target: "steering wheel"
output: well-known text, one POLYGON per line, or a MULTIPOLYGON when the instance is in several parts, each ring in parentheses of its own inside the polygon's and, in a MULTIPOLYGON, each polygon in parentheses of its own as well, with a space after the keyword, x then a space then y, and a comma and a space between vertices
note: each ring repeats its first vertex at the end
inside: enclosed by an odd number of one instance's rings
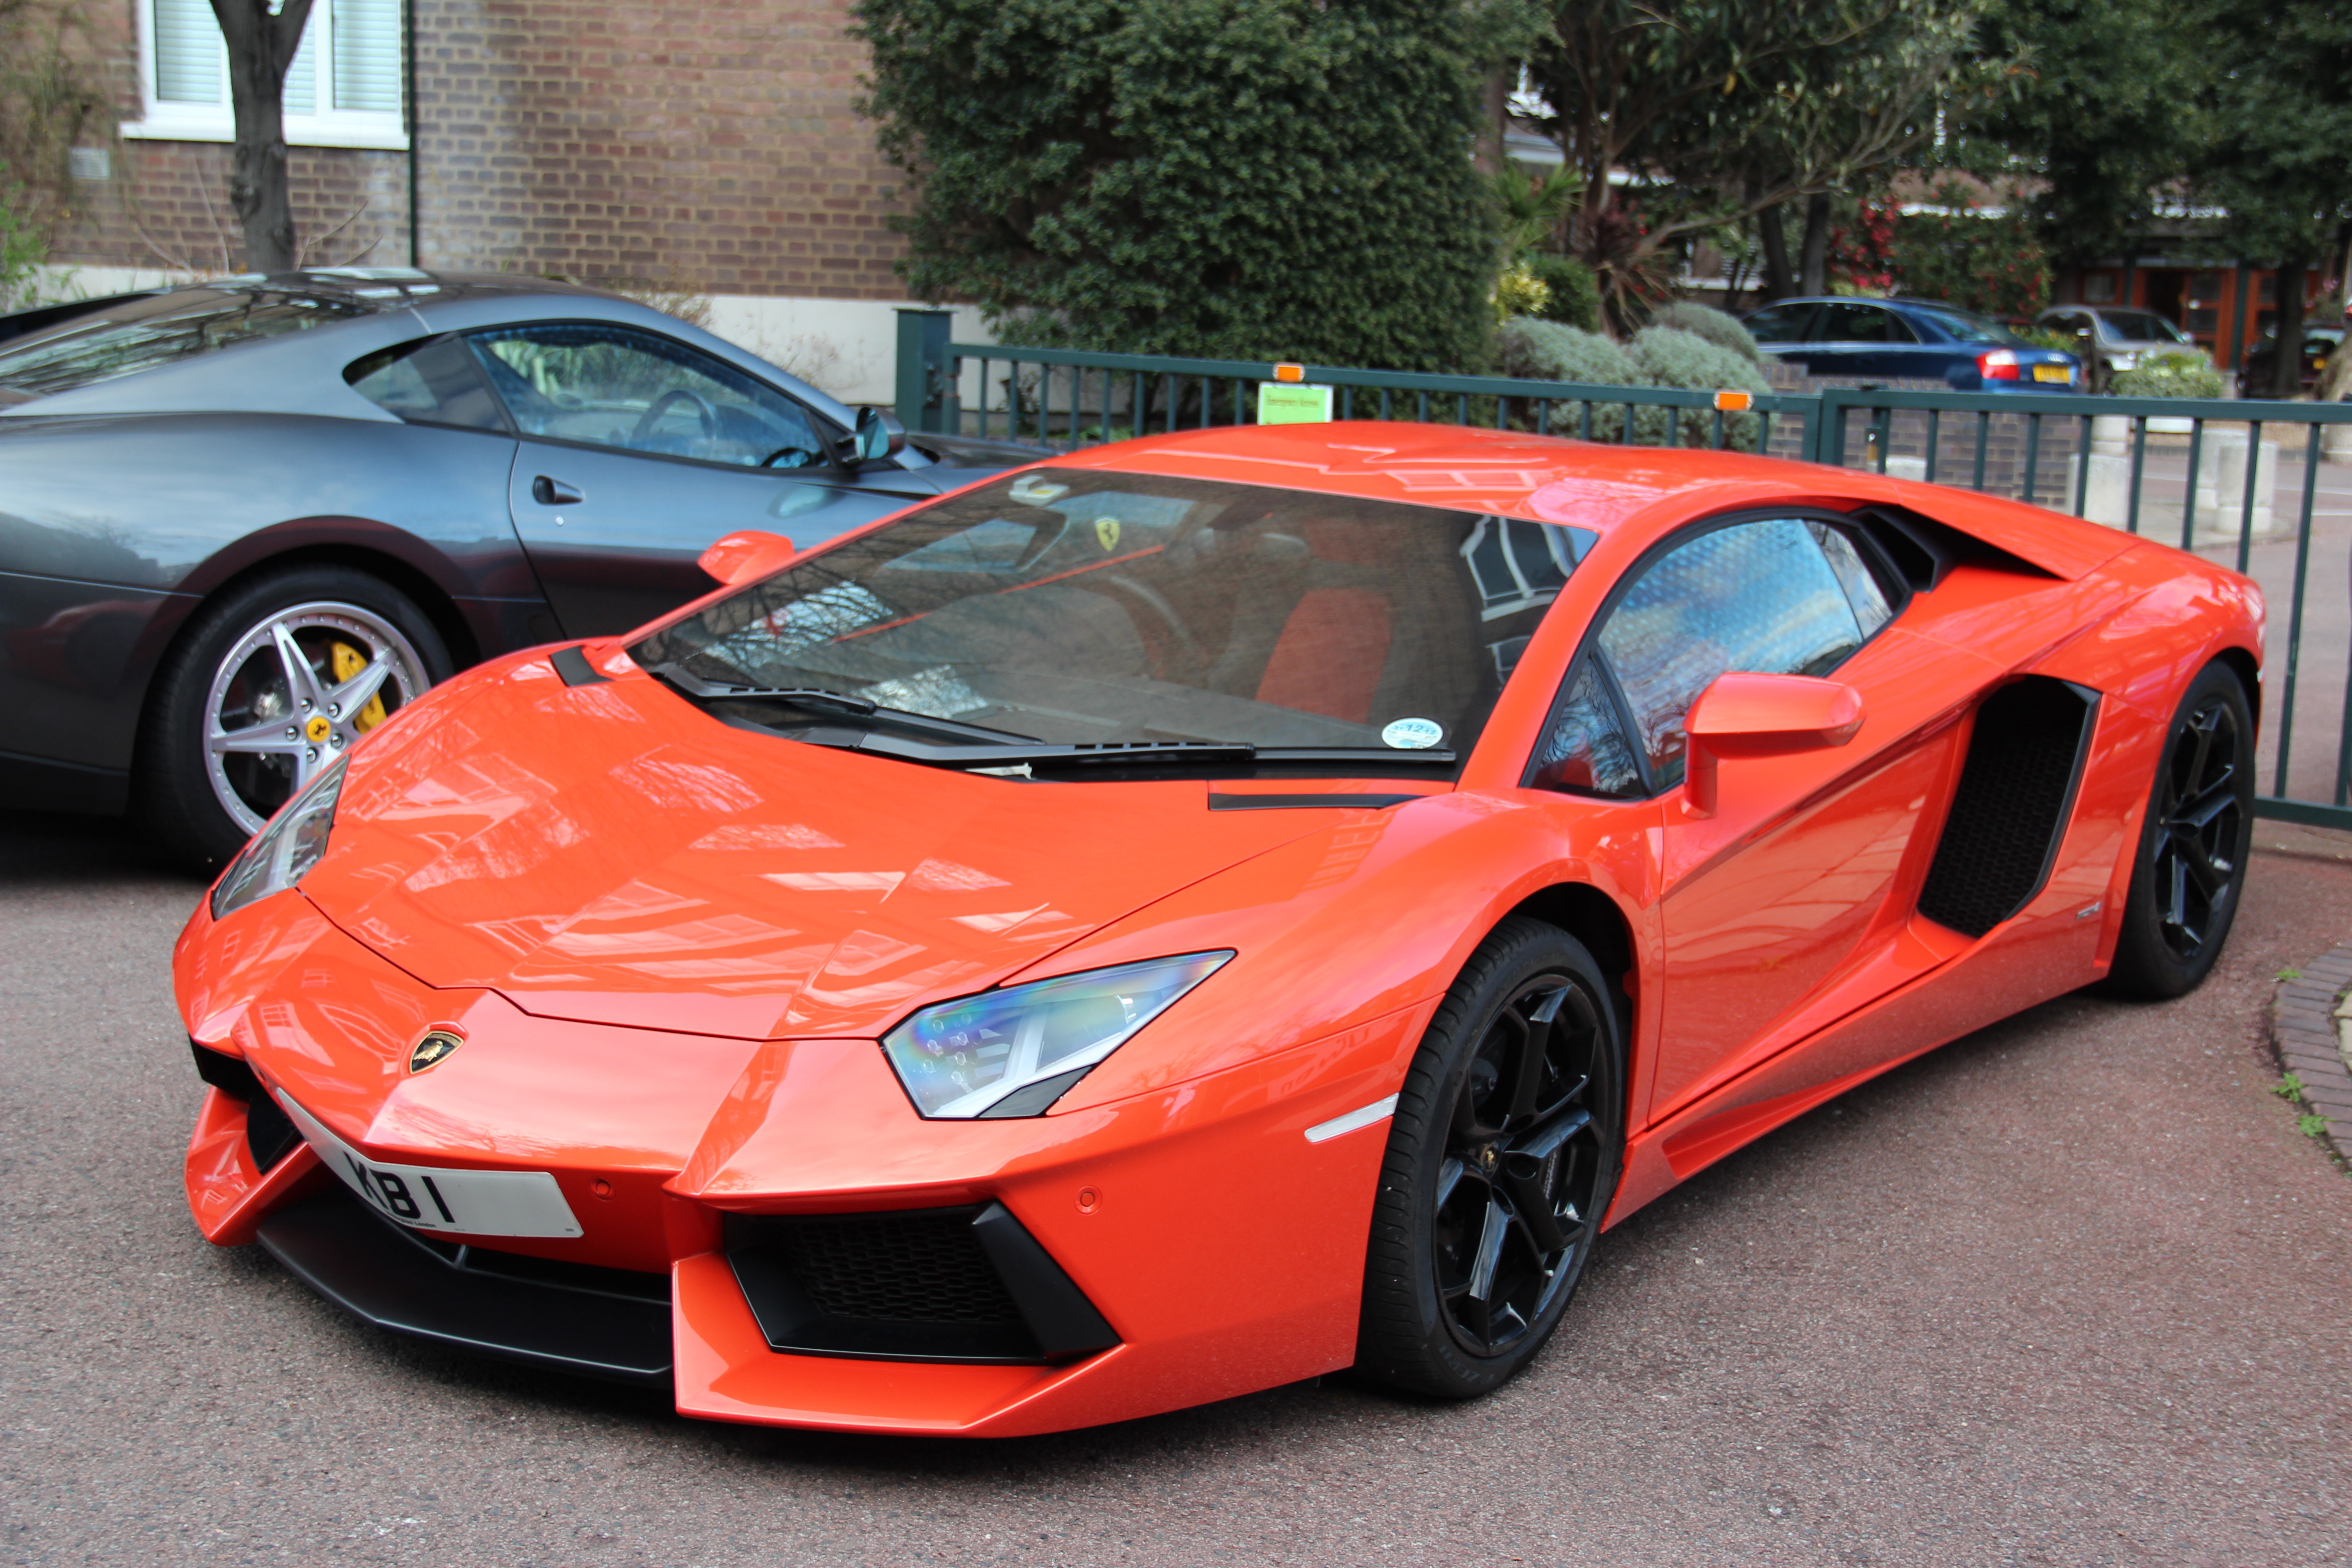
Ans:
POLYGON ((1197 673, 1207 668, 1209 658, 1206 649, 1168 600, 1155 589, 1123 574, 1112 574, 1102 579, 1104 585, 1119 590, 1149 609, 1177 642, 1189 672, 1197 673))
POLYGON ((795 459, 782 466, 792 468, 819 465, 824 460, 820 453, 799 445, 786 445, 776 449, 764 458, 759 466, 762 468, 777 467, 779 458, 792 458, 795 459))
POLYGON ((690 403, 696 408, 703 435, 707 437, 716 437, 719 423, 717 412, 709 401, 689 388, 679 385, 667 388, 656 395, 638 419, 629 437, 632 445, 646 440, 674 400, 690 403))

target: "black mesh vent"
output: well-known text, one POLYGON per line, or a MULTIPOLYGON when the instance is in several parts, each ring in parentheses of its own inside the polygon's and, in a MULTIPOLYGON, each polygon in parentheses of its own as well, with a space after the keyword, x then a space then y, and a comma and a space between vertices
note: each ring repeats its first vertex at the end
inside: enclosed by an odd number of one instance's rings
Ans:
POLYGON ((729 1215, 724 1221, 729 1259, 749 1306, 772 1349, 801 1353, 939 1362, 1047 1363, 1063 1362, 1118 1344, 1119 1337, 1067 1275, 1001 1202, 976 1207, 816 1216, 729 1215))
POLYGON ((973 1209, 898 1217, 885 1215, 779 1223, 772 1231, 773 1242, 803 1291, 833 1317, 929 1323, 1018 1323, 1020 1312, 983 1252, 972 1229, 973 1209))
POLYGON ((1920 913, 1969 937, 1980 936, 2021 909, 2042 885, 2062 829, 2094 709, 2094 699, 2066 682, 2031 676, 1996 691, 1979 709, 1955 798, 1919 900, 1920 913))

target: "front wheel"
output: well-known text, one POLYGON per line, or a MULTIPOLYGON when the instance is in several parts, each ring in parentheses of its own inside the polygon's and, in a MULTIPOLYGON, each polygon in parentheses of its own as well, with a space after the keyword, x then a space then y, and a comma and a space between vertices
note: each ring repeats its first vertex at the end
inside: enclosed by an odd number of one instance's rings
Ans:
POLYGON ((143 716, 134 782, 134 808, 156 839, 183 861, 207 872, 218 869, 284 801, 377 725, 453 671, 445 643, 430 621, 407 596, 374 576, 340 566, 303 566, 273 573, 231 589, 198 613, 158 674, 143 716))
POLYGON ((2181 995, 2206 979, 2226 942, 2243 888, 2252 832, 2254 782, 2253 723, 2244 689, 2234 671, 2218 662, 2201 672, 2177 709, 2156 771, 2110 974, 2109 988, 2124 995, 2155 999, 2181 995))
POLYGON ((1391 1386, 1445 1398, 1471 1397, 1498 1386, 1531 1360, 1554 1330, 1573 1294, 1619 1177, 1623 1131, 1623 1056, 1608 983, 1586 949, 1560 929, 1515 916, 1485 939, 1437 1010, 1397 1100, 1372 1221, 1358 1347, 1358 1371, 1391 1386))

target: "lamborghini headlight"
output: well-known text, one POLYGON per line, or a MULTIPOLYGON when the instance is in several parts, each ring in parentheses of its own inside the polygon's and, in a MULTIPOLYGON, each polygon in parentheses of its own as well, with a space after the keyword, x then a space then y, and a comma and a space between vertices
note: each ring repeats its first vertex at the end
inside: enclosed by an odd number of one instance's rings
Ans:
POLYGON ((211 896, 211 910, 215 919, 295 885, 325 853, 344 773, 344 760, 337 759, 282 808, 247 846, 215 886, 211 896))
POLYGON ((921 1010, 884 1037, 884 1048, 903 1086, 923 1117, 942 1119, 999 1118, 1040 1115, 1085 1074, 1234 954, 1223 951, 1158 959, 1001 989, 921 1010))

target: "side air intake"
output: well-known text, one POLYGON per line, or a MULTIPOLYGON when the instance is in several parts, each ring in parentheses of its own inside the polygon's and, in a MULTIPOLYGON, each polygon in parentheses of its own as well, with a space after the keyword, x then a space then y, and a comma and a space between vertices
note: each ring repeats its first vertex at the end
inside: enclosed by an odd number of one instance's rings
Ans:
POLYGON ((1055 1363, 1117 1345, 1119 1338, 1060 1267, 1001 1202, 977 1207, 793 1216, 726 1216, 726 1246, 737 1279, 765 1337, 775 1350, 827 1355, 914 1361, 1055 1363))
POLYGON ((2045 881, 2066 821, 2093 726, 2097 693, 2048 677, 2026 677, 1987 698, 1978 713, 1959 783, 1917 906, 1924 916, 1971 938, 1980 936, 2023 908, 2045 881))

